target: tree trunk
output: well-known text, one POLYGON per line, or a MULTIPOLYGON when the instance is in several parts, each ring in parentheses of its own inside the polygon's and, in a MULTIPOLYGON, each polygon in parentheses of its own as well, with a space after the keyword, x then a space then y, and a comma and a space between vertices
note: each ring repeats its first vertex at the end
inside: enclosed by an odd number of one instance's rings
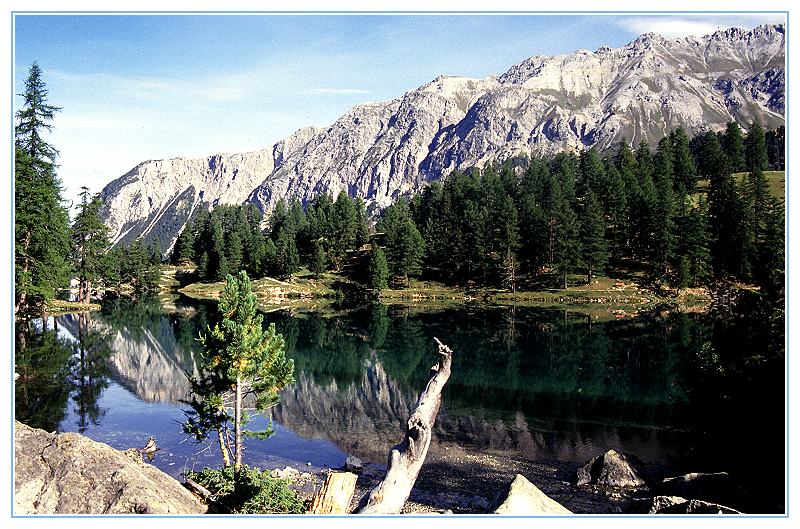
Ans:
POLYGON ((231 463, 229 455, 227 443, 225 442, 222 430, 217 430, 219 446, 223 460, 224 467, 230 467, 231 463))
POLYGON ((234 472, 238 475, 240 471, 242 462, 242 436, 241 432, 242 420, 242 385, 241 376, 239 375, 236 380, 235 391, 235 404, 234 425, 235 429, 234 462, 234 472))
POLYGON ((451 373, 452 350, 435 338, 438 345, 439 361, 431 368, 432 376, 423 392, 420 396, 415 410, 409 419, 405 439, 390 450, 387 473, 384 480, 369 493, 362 501, 358 511, 361 514, 396 514, 400 512, 408 497, 424 462, 431 439, 433 426, 441 404, 441 392, 451 373))
POLYGON ((316 493, 307 514, 347 514, 349 510, 349 506, 353 496, 357 479, 357 475, 349 472, 331 472, 326 478, 322 486, 316 493))

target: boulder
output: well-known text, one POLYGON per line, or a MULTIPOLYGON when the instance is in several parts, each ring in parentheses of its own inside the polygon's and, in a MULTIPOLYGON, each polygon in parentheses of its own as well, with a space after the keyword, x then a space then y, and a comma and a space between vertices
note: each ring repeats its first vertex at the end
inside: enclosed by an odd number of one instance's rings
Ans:
POLYGON ((363 465, 362 461, 358 458, 352 455, 348 455, 345 462, 344 469, 348 472, 360 474, 363 469, 363 465))
POLYGON ((514 480, 499 494, 495 503, 496 507, 493 512, 497 514, 514 515, 544 515, 561 514, 568 515, 573 513, 562 505, 546 495, 537 487, 521 475, 517 474, 514 480))
POLYGON ((694 499, 667 506, 655 511, 656 514, 742 514, 741 512, 726 506, 694 499))
POLYGON ((153 466, 143 462, 139 451, 134 449, 124 452, 75 433, 56 434, 33 428, 15 421, 15 471, 14 514, 203 514, 208 509, 175 479, 153 466))
POLYGON ((640 477, 641 472, 641 465, 635 457, 622 454, 610 449, 605 453, 592 459, 577 471, 577 485, 594 485, 623 488, 637 488, 645 485, 645 480, 640 477))
POLYGON ((636 499, 630 504, 626 510, 626 514, 654 514, 663 509, 689 501, 684 498, 676 496, 656 496, 650 498, 636 499))
POLYGON ((692 473, 664 479, 661 483, 653 487, 653 493, 659 495, 680 496, 689 499, 702 500, 706 502, 737 506, 747 499, 745 494, 731 476, 725 472, 716 473, 692 473))
POLYGON ((275 469, 270 472, 270 477, 280 479, 294 480, 301 477, 300 471, 287 465, 284 469, 275 469))

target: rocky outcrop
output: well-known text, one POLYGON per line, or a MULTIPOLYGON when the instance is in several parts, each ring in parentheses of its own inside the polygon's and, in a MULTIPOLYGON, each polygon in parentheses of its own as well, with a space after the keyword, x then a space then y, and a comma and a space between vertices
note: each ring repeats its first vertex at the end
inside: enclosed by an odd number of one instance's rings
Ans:
POLYGON ((577 485, 596 485, 605 487, 632 488, 640 487, 645 485, 645 481, 641 476, 641 464, 634 458, 610 449, 605 453, 592 459, 577 471, 577 485))
POLYGON ((75 433, 52 434, 15 422, 15 474, 14 511, 15 515, 30 514, 200 514, 206 512, 206 507, 174 479, 151 465, 142 462, 140 453, 136 450, 123 452, 75 433))
POLYGON ((217 154, 203 159, 189 159, 181 158, 145 161, 110 183, 100 192, 104 203, 103 216, 109 231, 109 238, 114 245, 127 244, 140 237, 147 241, 159 237, 163 251, 169 250, 185 224, 197 208, 208 208, 220 204, 241 204, 264 179, 275 170, 289 153, 300 148, 318 131, 314 127, 300 130, 269 148, 254 152, 238 154, 217 154))
POLYGON ((158 234, 165 250, 169 248, 195 208, 250 201, 268 214, 280 199, 297 198, 305 202, 319 194, 345 192, 365 199, 371 212, 387 206, 401 194, 419 190, 428 181, 442 178, 452 171, 519 156, 595 147, 605 150, 624 138, 636 144, 643 140, 653 145, 670 130, 682 125, 691 135, 705 128, 720 129, 733 120, 746 127, 755 119, 770 128, 784 123, 785 90, 785 26, 765 25, 749 30, 735 28, 699 38, 666 39, 650 33, 620 48, 602 47, 594 52, 583 49, 569 55, 531 57, 498 76, 476 79, 444 75, 391 101, 357 105, 328 127, 303 129, 268 149, 245 154, 218 155, 196 160, 179 159, 144 162, 108 185, 101 193, 106 205, 105 218, 115 245, 142 236, 149 241, 158 234))
POLYGON ((497 514, 524 516, 549 515, 568 515, 572 512, 545 494, 522 475, 517 474, 512 482, 501 493, 497 498, 504 498, 500 504, 492 511, 497 514))

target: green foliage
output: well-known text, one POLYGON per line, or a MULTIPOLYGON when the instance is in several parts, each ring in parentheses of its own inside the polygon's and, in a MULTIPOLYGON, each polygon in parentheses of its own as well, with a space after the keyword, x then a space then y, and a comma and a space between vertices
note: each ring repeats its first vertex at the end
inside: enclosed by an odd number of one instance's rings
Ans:
POLYGON ((51 331, 35 333, 28 329, 22 329, 26 324, 17 322, 16 330, 14 371, 21 376, 14 384, 14 418, 34 428, 40 428, 49 432, 56 431, 65 417, 66 407, 72 389, 70 363, 73 352, 71 345, 66 339, 59 337, 56 331, 51 331))
POLYGON ((764 129, 759 122, 753 122, 747 134, 745 141, 745 166, 740 169, 736 167, 736 170, 744 170, 753 171, 758 170, 763 171, 768 169, 769 163, 769 159, 764 129))
MULTIPOLYGON (((274 324, 270 324, 265 331, 262 325, 263 317, 257 310, 257 300, 246 272, 242 271, 236 278, 228 274, 226 280, 226 286, 217 305, 221 321, 198 338, 204 350, 204 360, 198 377, 189 377, 193 394, 192 400, 188 403, 192 409, 185 411, 187 419, 183 429, 200 441, 206 438, 211 431, 226 432, 228 423, 232 423, 237 433, 249 418, 242 414, 241 400, 230 403, 230 393, 235 389, 238 395, 243 391, 255 398, 255 410, 261 413, 278 403, 280 389, 293 383, 293 360, 285 358, 285 344, 282 336, 276 333, 274 324)), ((237 463, 241 461, 242 447, 238 438, 234 450, 237 463)), ((256 435, 268 436, 269 430, 265 432, 246 432, 256 435)))
POLYGON ((161 275, 161 265, 153 263, 154 247, 147 248, 141 239, 135 239, 127 248, 120 246, 108 251, 106 255, 106 277, 110 285, 115 283, 119 287, 123 285, 130 285, 135 295, 140 296, 146 293, 156 291, 159 287, 159 283, 161 275))
POLYGON ((769 167, 774 170, 785 170, 785 126, 781 125, 777 129, 765 132, 765 140, 769 164, 769 167))
POLYGON ((602 208, 593 191, 589 191, 584 198, 582 219, 580 233, 581 244, 583 251, 583 261, 587 269, 587 282, 591 283, 593 273, 601 271, 608 260, 609 254, 605 234, 605 229, 602 208))
MULTIPOLYGON (((100 211, 102 204, 99 194, 95 194, 90 200, 88 189, 83 186, 82 199, 80 209, 73 223, 71 232, 73 265, 78 276, 80 287, 80 300, 86 303, 90 302, 91 296, 92 284, 106 276, 108 263, 106 255, 110 247, 107 227, 100 217, 100 211)), ((112 273, 112 277, 118 275, 112 273)))
POLYGON ((319 278, 326 269, 327 265, 327 256, 325 251, 321 244, 318 240, 314 245, 314 251, 311 263, 311 270, 315 275, 316 278, 319 278))
POLYGON ((174 264, 191 261, 195 259, 194 247, 195 241, 195 235, 191 221, 189 221, 181 232, 176 241, 171 258, 171 262, 174 264))
POLYGON ((33 63, 25 83, 23 107, 16 113, 14 171, 15 257, 15 313, 31 313, 42 309, 48 301, 56 296, 59 290, 68 285, 71 270, 68 259, 71 248, 69 234, 69 217, 61 195, 61 183, 56 174, 56 149, 43 139, 43 135, 51 129, 51 121, 59 108, 47 104, 47 92, 38 63, 33 63))
POLYGON ((728 160, 728 164, 732 172, 739 172, 744 171, 746 166, 745 153, 745 147, 744 140, 741 129, 738 124, 734 122, 730 122, 727 126, 723 139, 722 145, 728 160))
POLYGON ((185 475, 207 489, 213 494, 220 497, 219 501, 228 507, 233 513, 242 514, 302 514, 308 509, 296 493, 289 488, 286 480, 271 478, 268 471, 244 466, 237 479, 236 475, 232 467, 220 469, 205 468, 198 472, 187 471, 185 475))
POLYGON ((411 216, 408 202, 402 201, 388 207, 378 225, 378 230, 384 233, 386 259, 388 264, 390 274, 395 277, 402 277, 408 285, 410 277, 420 274, 425 243, 411 216))
POLYGON ((368 284, 369 288, 375 291, 379 291, 388 287, 388 281, 389 273, 388 264, 384 252, 377 244, 373 244, 370 254, 368 273, 368 284))

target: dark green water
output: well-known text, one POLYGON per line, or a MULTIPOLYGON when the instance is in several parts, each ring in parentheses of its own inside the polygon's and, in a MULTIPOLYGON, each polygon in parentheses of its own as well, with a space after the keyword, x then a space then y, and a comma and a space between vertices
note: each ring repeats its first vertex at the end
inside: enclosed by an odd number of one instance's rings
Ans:
MULTIPOLYGON (((462 308, 431 311, 376 305, 352 309, 310 313, 271 312, 265 316, 286 337, 287 355, 295 360, 296 384, 286 390, 273 414, 279 431, 272 439, 248 443, 244 458, 256 467, 311 463, 316 468, 340 466, 348 452, 374 462, 384 463, 388 448, 400 440, 402 429, 436 359, 434 335, 454 349, 452 376, 445 389, 432 450, 453 445, 530 459, 582 463, 610 448, 637 456, 655 477, 690 472, 729 472, 743 485, 758 512, 784 511, 784 367, 782 346, 756 309, 722 318, 700 315, 668 314, 599 322, 579 314, 528 308, 462 308)), ((196 336, 216 316, 213 306, 187 303, 167 314, 157 303, 106 302, 100 314, 51 318, 48 333, 25 337, 17 346, 16 418, 47 430, 78 431, 119 448, 143 445, 150 434, 165 448, 153 463, 176 476, 185 468, 219 464, 216 454, 186 440, 179 427, 188 386, 184 373, 195 371, 200 356, 196 336)))

